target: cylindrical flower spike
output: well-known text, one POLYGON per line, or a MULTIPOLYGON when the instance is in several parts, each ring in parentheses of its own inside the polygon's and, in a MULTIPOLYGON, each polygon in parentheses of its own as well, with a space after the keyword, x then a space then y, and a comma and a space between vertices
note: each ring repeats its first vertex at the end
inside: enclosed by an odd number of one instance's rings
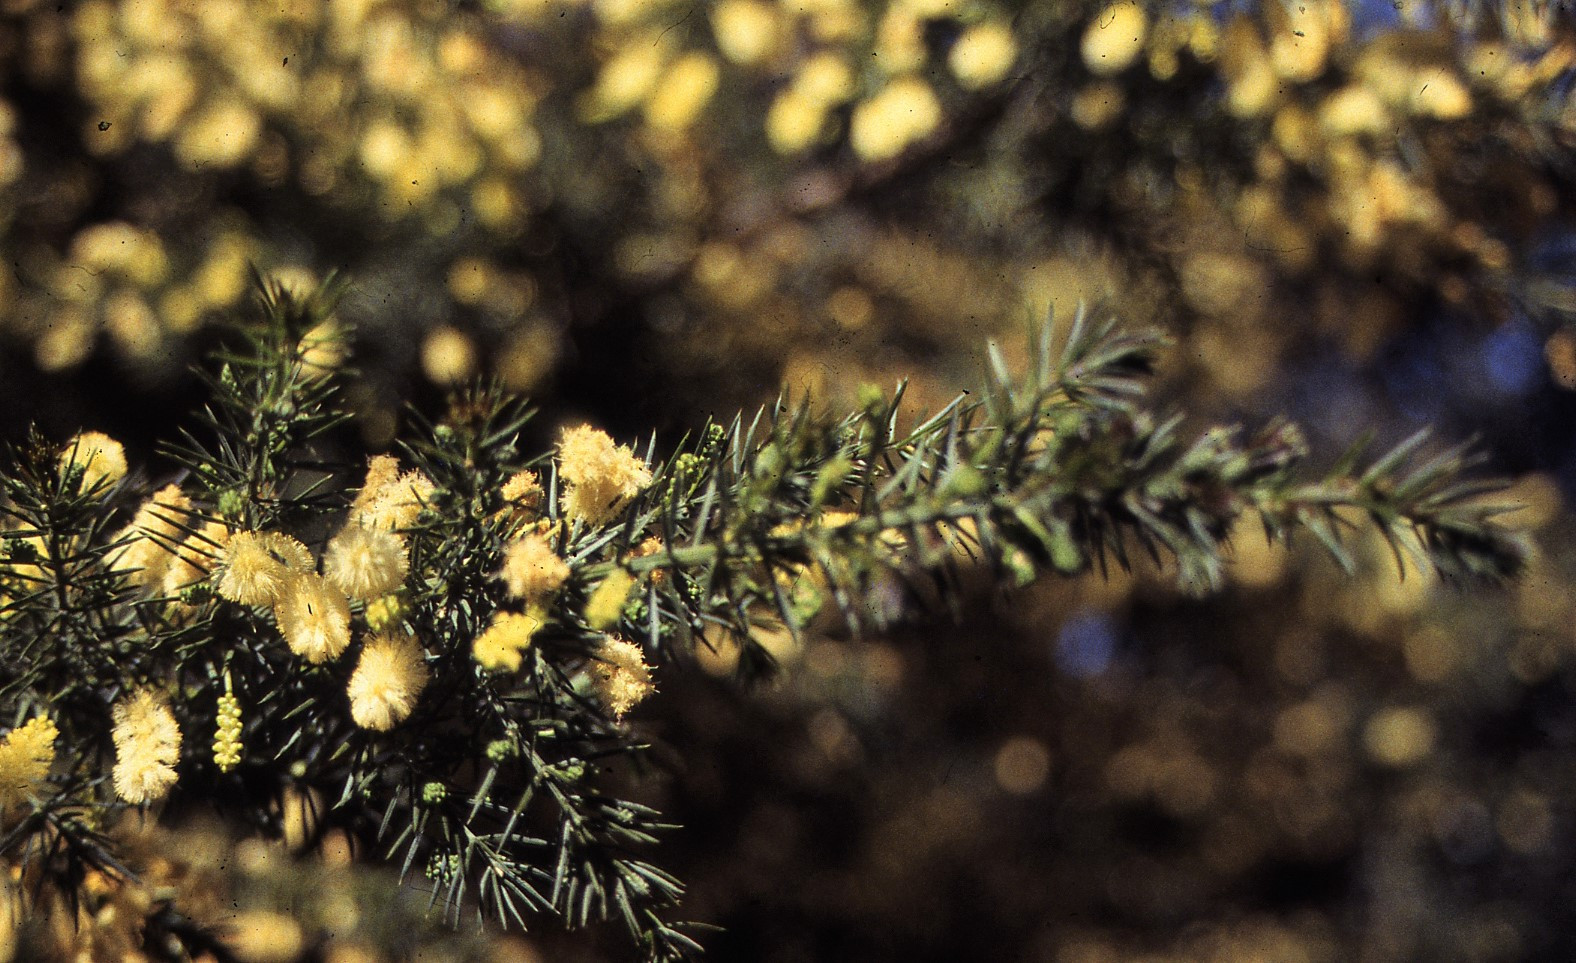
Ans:
POLYGON ((296 574, 279 590, 273 609, 275 620, 291 651, 315 664, 333 660, 343 653, 350 643, 350 608, 346 595, 321 576, 310 572, 296 574))
POLYGON ((63 474, 72 469, 80 469, 82 473, 81 491, 88 492, 114 484, 126 475, 128 467, 123 447, 119 442, 100 432, 88 431, 79 434, 65 444, 59 458, 59 467, 63 474))
POLYGON ((429 678, 422 648, 413 637, 386 635, 368 639, 348 686, 352 718, 360 727, 385 732, 409 715, 429 678))
POLYGON ((242 752, 241 735, 243 726, 239 701, 229 690, 217 699, 217 722, 213 750, 214 760, 221 772, 229 772, 239 764, 242 752))
POLYGON ((117 758, 112 774, 115 791, 126 803, 141 804, 161 799, 177 781, 176 766, 179 760, 181 734, 177 720, 164 700, 145 689, 114 706, 113 715, 115 726, 112 735, 117 758))
POLYGON ((55 743, 59 732, 55 724, 48 716, 37 716, 8 733, 0 744, 0 808, 11 808, 37 792, 40 786, 47 777, 55 759, 55 743))
POLYGON ((333 585, 352 598, 368 601, 395 591, 403 584, 409 568, 405 540, 386 528, 376 528, 353 520, 329 542, 324 557, 324 575, 333 585))

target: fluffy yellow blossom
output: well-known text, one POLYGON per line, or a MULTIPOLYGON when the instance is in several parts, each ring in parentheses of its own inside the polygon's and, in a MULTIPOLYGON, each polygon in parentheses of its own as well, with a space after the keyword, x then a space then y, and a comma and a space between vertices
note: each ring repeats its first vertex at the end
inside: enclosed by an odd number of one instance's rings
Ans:
POLYGON ((502 497, 507 501, 525 508, 535 510, 540 508, 545 494, 537 472, 526 470, 515 473, 504 484, 501 491, 502 497))
POLYGON ((558 454, 560 476, 565 482, 564 507, 569 516, 582 518, 589 524, 601 524, 612 518, 625 503, 651 482, 651 475, 643 460, 628 447, 617 445, 607 433, 587 425, 563 431, 558 454))
POLYGON ((175 484, 171 484, 159 490, 139 508, 131 523, 117 538, 122 544, 110 554, 110 564, 113 569, 126 572, 130 581, 146 589, 152 589, 162 584, 168 571, 178 559, 174 547, 186 538, 185 528, 191 524, 193 508, 190 501, 175 484))
POLYGON ((361 727, 385 732, 409 715, 429 678, 421 647, 413 637, 385 635, 372 637, 367 641, 348 685, 352 719, 361 727))
POLYGON ((330 583, 352 598, 369 601, 400 588, 408 574, 409 564, 404 538, 384 528, 376 528, 352 521, 328 543, 323 560, 324 574, 330 583))
POLYGON ((161 799, 177 780, 176 766, 178 762, 182 737, 177 721, 165 701, 148 690, 143 690, 114 706, 113 716, 115 727, 112 734, 116 755, 112 776, 116 793, 127 802, 141 804, 161 799))
POLYGON ((364 488, 358 500, 359 509, 353 506, 352 517, 366 525, 391 531, 410 527, 416 520, 424 506, 430 502, 435 491, 435 485, 427 476, 417 471, 408 471, 395 478, 379 485, 376 489, 364 488))
POLYGON ((322 576, 309 572, 294 574, 279 590, 273 608, 275 620, 291 651, 314 664, 330 661, 341 655, 350 643, 350 611, 347 596, 322 576))
POLYGON ((510 595, 530 603, 546 603, 561 587, 570 574, 569 566, 553 549, 545 537, 532 532, 513 542, 506 548, 504 562, 500 575, 510 595))
POLYGON ((398 460, 394 456, 378 455, 370 459, 365 481, 351 507, 352 516, 362 515, 370 510, 381 492, 396 481, 400 473, 398 460))
POLYGON ((211 575, 216 568, 229 538, 228 528, 222 522, 210 521, 194 532, 187 535, 177 548, 162 576, 161 590, 164 595, 175 595, 188 586, 201 581, 211 575))
POLYGON ((598 648, 589 667, 598 694, 615 716, 620 718, 655 691, 651 672, 638 645, 614 636, 608 636, 598 648))
POLYGON ((585 611, 586 622, 592 628, 600 631, 611 627, 618 622, 629 594, 636 582, 636 578, 623 569, 615 569, 602 580, 591 594, 586 604, 585 611))
POLYGON ((948 61, 951 71, 965 89, 978 90, 1000 81, 1012 67, 1017 55, 1016 43, 1008 26, 1000 21, 991 21, 971 27, 960 36, 949 54, 948 61))
POLYGON ((504 613, 496 615, 487 629, 476 638, 473 644, 473 657, 483 668, 494 671, 514 671, 520 668, 523 653, 531 644, 532 635, 541 624, 541 620, 530 614, 504 613))
POLYGON ((115 484, 126 475, 128 468, 123 446, 117 441, 102 433, 90 431, 81 433, 66 443, 59 457, 59 467, 63 474, 73 468, 79 468, 82 472, 81 490, 85 492, 115 484))
POLYGON ((311 553, 301 542, 280 533, 238 532, 230 536, 222 554, 219 579, 216 589, 223 598, 245 605, 261 605, 274 603, 281 590, 295 575, 312 571, 315 567, 311 553))
POLYGON ((7 734, 0 744, 0 809, 8 809, 19 804, 35 793, 49 773, 55 758, 55 747, 58 731, 53 721, 46 716, 37 716, 7 734))

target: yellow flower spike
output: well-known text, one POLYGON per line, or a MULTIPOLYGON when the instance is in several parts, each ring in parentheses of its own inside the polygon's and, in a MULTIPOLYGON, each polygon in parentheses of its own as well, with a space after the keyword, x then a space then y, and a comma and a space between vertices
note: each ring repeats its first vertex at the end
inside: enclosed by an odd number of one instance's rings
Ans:
POLYGON ((115 792, 124 801, 138 805, 163 798, 178 779, 176 770, 182 738, 178 723, 166 702, 148 690, 142 690, 115 706, 113 712, 115 727, 112 734, 116 757, 112 774, 115 792))
POLYGON ((745 65, 755 64, 769 56, 777 46, 780 26, 775 9, 759 0, 723 0, 713 8, 711 18, 714 37, 721 52, 731 61, 745 65))
POLYGON ((530 647, 532 637, 543 621, 535 612, 524 614, 502 612, 495 615, 490 625, 473 641, 473 657, 482 668, 492 671, 515 671, 520 668, 524 651, 530 647))
POLYGON ((221 772, 230 772, 239 764, 242 752, 241 735, 243 726, 239 701, 230 690, 230 685, 227 677, 225 693, 218 697, 216 734, 212 748, 214 761, 221 772))
POLYGON ((615 569, 600 582, 587 601, 585 611, 586 622, 592 629, 603 631, 613 626, 619 621, 626 601, 636 581, 635 577, 623 569, 615 569))
POLYGON ((311 663, 318 664, 334 660, 341 655, 350 644, 350 611, 347 596, 322 576, 307 572, 294 575, 279 591, 273 609, 275 620, 291 651, 311 663))
POLYGON ((359 727, 384 732, 409 716, 430 677, 422 648, 413 637, 401 635, 381 635, 368 639, 347 687, 352 718, 359 727))
POLYGON ((125 542, 113 551, 108 560, 112 569, 127 572, 130 582, 146 589, 153 589, 164 583, 169 572, 179 560, 170 546, 186 538, 183 528, 191 523, 192 504, 175 484, 160 489, 140 508, 130 524, 118 537, 125 542))
POLYGON ((615 516, 625 503, 651 482, 652 475, 643 460, 628 447, 617 445, 607 433, 588 426, 581 426, 563 431, 558 453, 559 475, 567 485, 562 504, 567 515, 584 519, 590 525, 602 524, 615 516))
POLYGON ((681 130, 691 125, 715 93, 719 83, 720 71, 714 58, 698 53, 690 53, 680 58, 666 71, 645 105, 645 116, 648 124, 660 130, 681 130))
POLYGON ((614 636, 608 636, 595 652, 589 667, 593 683, 600 697, 617 718, 621 718, 655 691, 650 667, 645 661, 642 650, 638 645, 614 636))
POLYGON ((283 588, 295 575, 312 571, 316 567, 310 551, 297 540, 279 533, 237 532, 230 536, 222 555, 216 592, 224 598, 245 605, 272 605, 283 588))
POLYGON ((409 564, 405 541, 402 537, 386 529, 376 528, 352 521, 328 543, 323 560, 324 574, 328 581, 349 597, 367 601, 389 594, 402 586, 409 571, 409 564))
POLYGON ((38 792, 53 765, 58 731, 54 722, 47 716, 37 716, 6 734, 0 745, 0 809, 8 809, 19 804, 38 792))
POLYGON ((119 442, 100 432, 89 431, 81 433, 66 443, 59 456, 59 467, 62 473, 74 468, 82 470, 81 492, 90 492, 102 487, 107 488, 120 480, 126 475, 128 468, 123 446, 119 442))
POLYGON ((547 603, 556 594, 570 574, 570 567, 552 548, 547 538, 532 532, 509 544, 505 551, 504 565, 499 575, 511 596, 534 604, 547 603))

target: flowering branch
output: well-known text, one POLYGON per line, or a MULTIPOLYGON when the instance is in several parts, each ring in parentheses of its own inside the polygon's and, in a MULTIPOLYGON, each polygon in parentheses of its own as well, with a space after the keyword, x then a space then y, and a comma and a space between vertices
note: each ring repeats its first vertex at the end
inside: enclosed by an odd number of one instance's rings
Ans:
POLYGON ((403 451, 351 467, 326 462, 313 448, 336 423, 342 345, 330 322, 332 290, 303 297, 266 287, 260 321, 240 329, 245 349, 223 357, 202 431, 173 449, 187 473, 135 507, 124 454, 113 440, 87 432, 61 448, 34 437, 1 475, 0 644, 0 828, 13 827, 0 843, 33 876, 74 892, 86 865, 123 872, 95 829, 124 809, 183 797, 206 800, 273 836, 293 799, 322 809, 318 833, 344 831, 410 874, 420 873, 451 921, 470 911, 522 926, 544 914, 575 927, 617 918, 653 959, 684 959, 700 950, 692 934, 661 917, 683 894, 680 882, 642 857, 668 827, 655 811, 621 797, 606 768, 642 751, 626 719, 657 687, 652 664, 692 658, 699 646, 733 647, 742 679, 771 671, 762 631, 805 632, 829 600, 854 630, 893 618, 876 585, 886 579, 957 607, 957 569, 982 564, 1015 583, 1127 561, 1134 547, 1173 561, 1184 587, 1209 590, 1225 579, 1226 534, 1247 514, 1281 541, 1304 529, 1349 565, 1340 532, 1363 517, 1394 545, 1454 576, 1503 578, 1519 570, 1523 548, 1477 497, 1495 486, 1458 480, 1468 460, 1452 451, 1408 469, 1418 438, 1359 471, 1356 449, 1320 479, 1298 480, 1306 448, 1295 427, 1278 422, 1255 434, 1220 428, 1185 441, 1179 419, 1157 419, 1139 406, 1161 339, 1076 319, 1058 346, 1049 327, 1035 334, 1029 371, 1016 375, 996 352, 982 390, 904 428, 902 392, 864 391, 860 410, 838 420, 786 405, 705 429, 659 465, 588 426, 567 430, 551 457, 525 458, 517 442, 530 411, 490 389, 458 394, 442 420, 418 423, 403 451))

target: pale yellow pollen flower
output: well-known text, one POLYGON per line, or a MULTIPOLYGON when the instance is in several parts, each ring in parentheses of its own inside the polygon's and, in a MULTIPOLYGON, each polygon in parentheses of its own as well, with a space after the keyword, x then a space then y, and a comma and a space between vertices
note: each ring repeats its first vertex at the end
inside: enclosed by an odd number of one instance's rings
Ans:
POLYGON ((377 528, 352 521, 328 543, 323 560, 324 575, 335 586, 352 598, 369 601, 400 588, 408 574, 409 566, 405 539, 387 529, 377 528))
POLYGON ((351 515, 357 515, 369 510, 380 492, 389 485, 395 482, 399 475, 399 463, 395 457, 387 455, 379 455, 370 459, 367 474, 363 485, 351 507, 351 515))
POLYGON ((570 575, 570 569, 566 561, 557 554, 544 536, 532 533, 514 541, 506 548, 504 562, 500 576, 511 596, 532 603, 545 603, 555 595, 570 575))
POLYGON ((514 474, 507 480, 502 488, 501 493, 504 499, 527 509, 538 510, 543 502, 544 494, 539 477, 535 471, 524 470, 514 474))
POLYGON ((473 656, 479 665, 491 671, 515 671, 520 668, 523 652, 530 647, 533 634, 541 624, 541 619, 529 614, 499 612, 493 619, 490 625, 473 641, 473 656))
POLYGON ((230 536, 228 528, 221 522, 211 521, 204 524, 197 532, 190 534, 181 542, 162 577, 161 591, 167 595, 175 595, 188 586, 201 581, 211 575, 217 566, 230 536))
POLYGON ((264 605, 273 603, 287 582, 297 574, 310 572, 316 567, 310 551, 297 540, 279 533, 237 532, 229 537, 222 556, 217 591, 223 598, 245 605, 264 605))
POLYGON ((0 808, 8 809, 19 804, 38 791, 54 763, 56 740, 59 733, 54 722, 46 716, 37 716, 6 734, 0 745, 0 808))
POLYGON ((413 637, 385 635, 368 639, 348 685, 352 718, 360 727, 385 732, 409 715, 429 678, 421 647, 413 637))
POLYGON ((141 804, 161 799, 176 782, 181 740, 179 725, 166 702, 148 690, 142 690, 115 706, 113 712, 115 727, 112 734, 117 759, 112 774, 115 791, 126 803, 141 804))
POLYGON ((558 454, 559 474, 567 486, 564 496, 564 509, 570 516, 582 518, 590 525, 601 524, 611 519, 630 499, 651 482, 652 476, 642 459, 630 447, 617 445, 607 433, 589 426, 581 426, 563 431, 558 454))
POLYGON ((59 467, 62 474, 74 467, 82 469, 81 491, 90 492, 102 486, 107 487, 117 482, 127 474, 128 466, 123 447, 119 442, 100 432, 88 431, 79 434, 66 443, 59 456, 59 467))
POLYGON ((173 547, 186 538, 185 528, 193 523, 193 505, 176 484, 171 484, 159 490, 141 506, 130 524, 118 537, 123 543, 108 556, 111 569, 126 572, 129 581, 145 589, 152 589, 162 584, 169 570, 178 559, 173 547))
POLYGON ((426 475, 417 471, 407 471, 391 481, 382 484, 368 495, 369 489, 364 488, 352 512, 352 518, 369 526, 392 531, 407 528, 414 524, 422 509, 432 500, 437 487, 426 475))
POLYGON ((589 666, 593 682, 602 700, 615 715, 620 718, 655 691, 651 670, 639 646, 615 636, 608 636, 595 652, 589 666))
POLYGON ((322 576, 309 572, 294 574, 278 592, 273 608, 275 620, 291 651, 311 663, 317 664, 333 660, 343 653, 350 643, 350 610, 347 596, 322 576))
POLYGON ((637 581, 635 577, 623 569, 615 569, 602 580, 592 592, 585 606, 585 619, 590 628, 601 631, 610 628, 619 621, 631 590, 637 581))

